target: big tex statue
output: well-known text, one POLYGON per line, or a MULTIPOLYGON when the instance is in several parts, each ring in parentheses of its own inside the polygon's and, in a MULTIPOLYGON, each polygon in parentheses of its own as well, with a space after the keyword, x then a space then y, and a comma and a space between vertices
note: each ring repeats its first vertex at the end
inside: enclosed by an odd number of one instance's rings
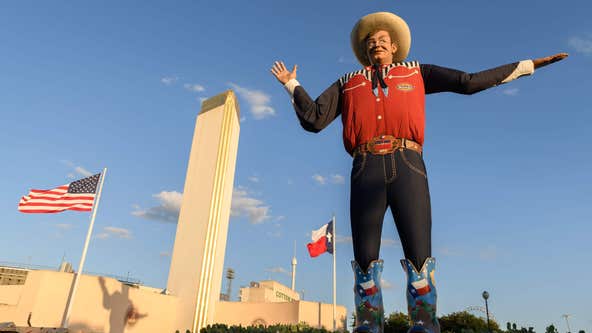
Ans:
POLYGON ((440 329, 436 314, 436 289, 434 280, 435 260, 431 255, 431 211, 427 175, 422 154, 422 146, 424 141, 425 95, 442 92, 472 94, 532 74, 535 69, 563 59, 568 55, 563 53, 539 59, 519 61, 476 73, 468 73, 448 68, 405 60, 409 51, 411 40, 410 31, 404 20, 392 13, 380 12, 367 15, 360 19, 351 31, 351 45, 356 57, 363 67, 338 79, 314 101, 296 79, 297 65, 290 72, 280 60, 274 63, 270 71, 290 94, 296 114, 303 128, 308 131, 319 132, 340 115, 343 123, 343 138, 346 151, 352 156, 350 216, 355 261, 352 262, 355 279, 355 332, 382 333, 384 324, 384 315, 380 277, 384 263, 379 258, 382 224, 387 208, 391 209, 406 258, 400 261, 408 278, 406 294, 411 327, 409 332, 439 333, 440 329))

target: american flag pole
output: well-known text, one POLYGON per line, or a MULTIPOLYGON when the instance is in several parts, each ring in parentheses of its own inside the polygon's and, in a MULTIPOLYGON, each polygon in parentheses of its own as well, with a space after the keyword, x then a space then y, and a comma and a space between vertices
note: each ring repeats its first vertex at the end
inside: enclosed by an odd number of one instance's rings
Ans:
POLYGON ((335 333, 336 329, 336 237, 337 239, 336 230, 336 223, 335 214, 333 214, 332 221, 332 229, 333 238, 332 236, 333 258, 333 330, 335 333))
POLYGON ((75 273, 74 280, 71 287, 69 296, 67 302, 65 311, 62 320, 61 328, 68 328, 68 323, 71 309, 72 305, 75 295, 80 276, 83 270, 86 255, 92 232, 97 211, 103 186, 104 180, 106 174, 107 168, 104 168, 101 174, 100 186, 99 186, 97 195, 92 211, 92 215, 83 250, 77 272, 75 273))

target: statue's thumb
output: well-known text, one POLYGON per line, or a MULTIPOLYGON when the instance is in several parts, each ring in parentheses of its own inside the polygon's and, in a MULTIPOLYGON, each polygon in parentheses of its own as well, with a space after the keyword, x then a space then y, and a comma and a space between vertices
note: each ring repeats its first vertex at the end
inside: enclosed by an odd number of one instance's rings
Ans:
POLYGON ((294 65, 292 73, 293 72, 295 74, 296 74, 298 66, 296 65, 294 65))

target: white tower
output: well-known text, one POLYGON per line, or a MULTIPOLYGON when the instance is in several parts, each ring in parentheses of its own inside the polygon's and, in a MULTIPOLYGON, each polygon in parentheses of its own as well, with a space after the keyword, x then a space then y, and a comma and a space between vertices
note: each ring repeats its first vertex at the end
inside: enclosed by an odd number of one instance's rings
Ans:
POLYGON ((295 256, 296 252, 296 240, 294 243, 294 255, 291 262, 292 266, 292 278, 291 289, 294 290, 295 290, 295 278, 297 261, 295 256))
POLYGON ((178 221, 167 286, 167 290, 178 299, 179 309, 175 329, 181 331, 199 332, 201 328, 213 323, 216 303, 220 293, 234 178, 240 128, 238 103, 232 90, 203 101, 201 111, 197 117, 187 170, 183 198, 178 221))

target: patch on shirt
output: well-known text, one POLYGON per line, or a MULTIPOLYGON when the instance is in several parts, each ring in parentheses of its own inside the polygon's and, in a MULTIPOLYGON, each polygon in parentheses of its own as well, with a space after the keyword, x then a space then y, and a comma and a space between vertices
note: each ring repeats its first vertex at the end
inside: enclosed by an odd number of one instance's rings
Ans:
POLYGON ((414 85, 410 83, 400 83, 396 85, 396 89, 406 92, 414 90, 414 85))

